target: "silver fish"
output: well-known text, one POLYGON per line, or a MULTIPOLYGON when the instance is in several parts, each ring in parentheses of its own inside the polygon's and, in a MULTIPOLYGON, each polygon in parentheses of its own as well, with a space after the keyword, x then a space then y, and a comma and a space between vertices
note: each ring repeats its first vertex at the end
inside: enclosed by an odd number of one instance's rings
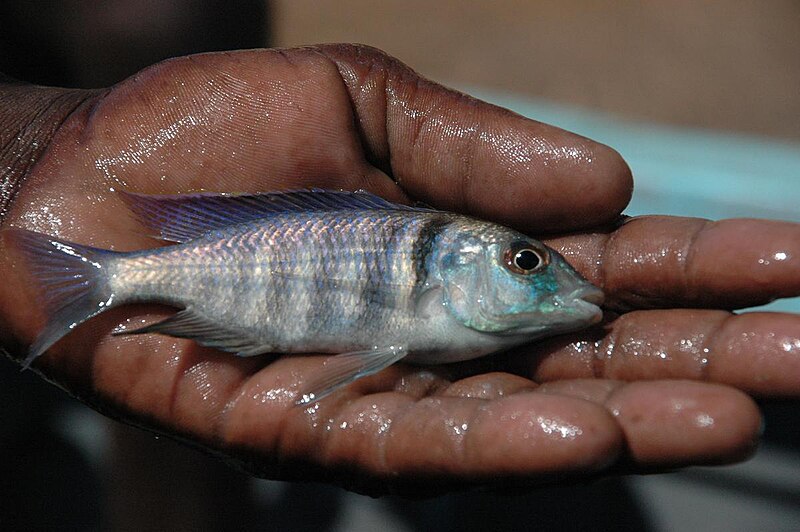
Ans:
POLYGON ((335 353, 299 395, 298 405, 314 401, 357 379, 377 372, 402 359, 421 364, 447 363, 474 358, 542 337, 580 329, 600 321, 603 293, 580 276, 555 250, 510 228, 448 212, 391 203, 370 193, 314 190, 250 195, 199 194, 160 196, 123 193, 123 197, 135 215, 159 237, 175 245, 124 253, 88 247, 17 228, 5 231, 6 242, 26 255, 31 272, 43 283, 49 322, 30 348, 26 366, 81 323, 115 306, 153 301, 182 309, 164 321, 119 334, 159 333, 184 338, 244 357, 264 353, 335 353))

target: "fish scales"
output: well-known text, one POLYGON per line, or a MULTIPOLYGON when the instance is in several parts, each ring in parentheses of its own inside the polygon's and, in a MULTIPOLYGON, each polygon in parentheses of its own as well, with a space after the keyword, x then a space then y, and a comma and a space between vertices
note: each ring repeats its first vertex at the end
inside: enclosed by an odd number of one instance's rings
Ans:
MULTIPOLYGON (((305 216, 289 216, 271 223, 261 222, 236 226, 195 241, 119 259, 112 269, 112 291, 131 301, 153 301, 189 307, 225 326, 244 330, 271 350, 283 352, 338 349, 337 338, 358 339, 365 347, 380 335, 396 335, 413 326, 416 319, 412 302, 415 287, 425 280, 416 278, 425 270, 417 265, 426 259, 414 245, 420 245, 420 230, 443 225, 438 221, 445 216, 435 213, 399 213, 391 211, 375 211, 365 217, 346 210, 341 213, 324 213, 311 221, 305 216)), ((429 235, 424 246, 430 248, 429 235)))

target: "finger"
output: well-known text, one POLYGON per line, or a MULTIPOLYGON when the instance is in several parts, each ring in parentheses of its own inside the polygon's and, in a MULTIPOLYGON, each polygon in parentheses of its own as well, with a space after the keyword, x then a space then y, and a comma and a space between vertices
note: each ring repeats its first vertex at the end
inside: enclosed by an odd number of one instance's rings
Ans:
POLYGON ((590 340, 562 338, 538 344, 523 358, 530 363, 529 374, 538 381, 597 377, 627 381, 661 379, 692 379, 727 384, 758 395, 793 397, 800 396, 800 316, 776 313, 750 313, 735 315, 722 311, 694 310, 654 310, 632 312, 621 316, 598 332, 598 336, 590 340))
POLYGON ((307 409, 293 408, 291 402, 265 401, 264 396, 275 397, 274 390, 284 390, 286 385, 277 371, 262 372, 242 391, 226 415, 223 436, 225 444, 237 449, 275 449, 288 458, 311 456, 329 468, 354 467, 369 475, 386 478, 405 477, 484 479, 502 476, 525 478, 559 471, 586 472, 604 467, 615 458, 620 449, 620 433, 612 418, 604 408, 582 400, 531 393, 521 393, 495 400, 436 396, 418 400, 396 392, 352 398, 352 394, 340 393, 307 409))
POLYGON ((352 99, 359 129, 371 161, 392 175, 404 189, 414 196, 439 207, 465 212, 538 231, 553 231, 586 227, 614 219, 630 199, 632 184, 630 171, 620 156, 610 148, 574 134, 529 119, 450 90, 421 78, 406 66, 374 49, 350 45, 319 47, 321 52, 335 61, 352 99))
POLYGON ((730 387, 684 381, 664 381, 625 383, 597 380, 575 380, 548 383, 539 387, 538 392, 578 397, 605 405, 620 425, 624 434, 630 459, 637 468, 676 467, 692 464, 713 464, 730 463, 744 459, 754 451, 761 432, 761 416, 755 403, 745 394, 730 387))
POLYGON ((693 218, 649 216, 630 219, 612 233, 568 236, 549 241, 592 281, 602 286, 609 297, 608 305, 613 308, 633 308, 671 306, 705 306, 715 308, 739 308, 764 304, 777 298, 800 296, 800 224, 765 220, 733 219, 715 222, 693 218))

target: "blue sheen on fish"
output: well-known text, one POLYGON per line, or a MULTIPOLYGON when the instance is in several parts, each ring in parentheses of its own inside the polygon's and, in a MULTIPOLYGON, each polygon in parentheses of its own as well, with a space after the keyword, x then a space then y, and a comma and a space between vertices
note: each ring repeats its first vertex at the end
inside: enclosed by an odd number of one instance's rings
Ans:
POLYGON ((203 194, 160 196, 122 193, 127 205, 157 238, 175 243, 168 246, 123 253, 89 247, 18 229, 4 231, 6 241, 26 255, 30 271, 43 283, 49 322, 30 348, 26 366, 81 323, 112 307, 134 303, 163 303, 181 309, 164 321, 119 334, 157 333, 184 338, 244 357, 264 353, 335 353, 297 396, 298 405, 315 401, 361 377, 373 374, 402 359, 419 364, 439 364, 475 358, 546 336, 577 330, 600 321, 603 293, 580 276, 558 253, 537 241, 501 225, 435 209, 394 204, 370 193, 313 190, 249 195, 203 194))

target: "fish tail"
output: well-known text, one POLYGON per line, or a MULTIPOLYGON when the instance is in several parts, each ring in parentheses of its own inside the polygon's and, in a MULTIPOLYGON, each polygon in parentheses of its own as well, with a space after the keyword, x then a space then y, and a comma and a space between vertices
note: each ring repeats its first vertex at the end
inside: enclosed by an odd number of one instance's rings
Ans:
POLYGON ((2 231, 6 244, 20 253, 26 260, 26 267, 41 284, 40 291, 44 310, 47 316, 46 325, 29 349, 29 353, 23 363, 24 370, 39 356, 79 324, 107 310, 112 304, 113 294, 107 282, 106 267, 108 260, 114 252, 61 241, 47 235, 20 229, 2 231))

